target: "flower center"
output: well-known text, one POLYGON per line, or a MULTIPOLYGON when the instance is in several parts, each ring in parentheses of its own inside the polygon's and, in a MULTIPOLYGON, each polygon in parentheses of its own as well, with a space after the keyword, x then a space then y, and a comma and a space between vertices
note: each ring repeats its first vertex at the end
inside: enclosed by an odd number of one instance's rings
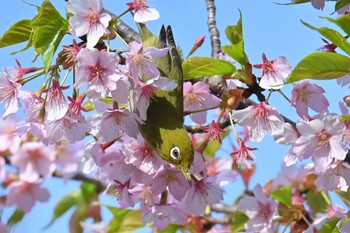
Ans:
POLYGON ((102 67, 98 66, 90 66, 90 71, 91 75, 93 78, 96 77, 102 80, 103 80, 104 70, 102 67))
POLYGON ((298 96, 301 100, 303 102, 307 102, 310 92, 307 90, 302 90, 298 92, 298 96))
POLYGON ((93 24, 97 23, 99 20, 99 16, 93 9, 89 8, 89 11, 86 16, 86 19, 89 21, 90 25, 93 24))
POLYGON ((28 154, 31 160, 36 161, 40 159, 41 155, 40 151, 37 149, 32 150, 28 151, 28 154))
POLYGON ((317 146, 319 147, 324 145, 328 143, 329 141, 330 135, 329 135, 324 131, 321 132, 317 135, 318 139, 317 146))
POLYGON ((146 0, 134 0, 134 2, 133 6, 136 11, 143 9, 148 7, 146 3, 146 0))

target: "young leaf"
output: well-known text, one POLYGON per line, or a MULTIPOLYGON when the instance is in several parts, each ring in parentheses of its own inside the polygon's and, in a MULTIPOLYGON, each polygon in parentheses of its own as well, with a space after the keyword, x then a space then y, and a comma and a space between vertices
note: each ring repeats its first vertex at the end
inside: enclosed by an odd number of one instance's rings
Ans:
POLYGON ((318 32, 329 40, 344 51, 348 54, 350 55, 350 44, 344 37, 344 36, 337 31, 333 29, 325 27, 318 28, 311 25, 303 21, 301 21, 303 24, 314 30, 318 31, 318 32))
POLYGON ((230 41, 232 45, 227 45, 222 47, 222 50, 238 62, 243 66, 244 66, 248 63, 248 59, 246 54, 244 50, 244 42, 242 26, 242 15, 240 11, 240 17, 237 23, 237 25, 233 25, 226 27, 225 32, 227 37, 230 41))
POLYGON ((291 206, 292 204, 292 190, 290 186, 284 186, 286 187, 282 187, 272 192, 271 195, 274 199, 287 206, 291 206))
POLYGON ((111 232, 125 233, 132 232, 142 227, 143 227, 141 212, 140 210, 136 210, 124 209, 110 206, 106 206, 111 212, 113 214, 113 218, 109 223, 107 227, 107 232, 113 233, 111 232))
POLYGON ((161 233, 177 233, 180 228, 180 226, 175 224, 169 224, 166 228, 158 232, 161 233))
POLYGON ((199 78, 206 76, 216 75, 233 74, 236 70, 235 66, 230 63, 230 62, 213 58, 205 57, 195 57, 191 58, 185 59, 182 65, 184 80, 188 80, 192 79, 199 78))
POLYGON ((322 212, 326 213, 330 205, 330 199, 328 195, 324 192, 313 192, 309 191, 306 196, 307 203, 313 211, 314 213, 322 212))
POLYGON ((344 7, 345 6, 349 4, 350 4, 350 0, 339 0, 335 5, 335 11, 337 11, 344 7))
POLYGON ((3 35, 0 39, 0 48, 24 42, 29 40, 31 32, 32 32, 31 24, 31 20, 27 19, 26 19, 19 21, 12 25, 3 35))
POLYGON ((50 226, 59 218, 71 208, 79 203, 82 198, 82 194, 81 190, 76 190, 72 192, 63 197, 62 199, 57 202, 55 207, 54 209, 53 216, 51 220, 46 227, 46 228, 50 226))
POLYGON ((83 182, 80 187, 82 192, 82 197, 85 204, 90 205, 90 203, 96 199, 97 193, 96 189, 96 185, 91 183, 85 182, 83 182))
POLYGON ((326 221, 327 222, 323 224, 319 232, 320 233, 341 233, 338 227, 337 228, 338 221, 339 223, 340 218, 334 217, 326 221))
POLYGON ((323 17, 321 18, 324 18, 331 22, 336 24, 337 25, 348 35, 350 35, 350 14, 346 14, 337 18, 323 17))
POLYGON ((242 231, 243 229, 244 231, 244 226, 245 224, 249 219, 246 215, 239 211, 236 211, 234 215, 233 220, 231 225, 232 233, 237 233, 242 231))
POLYGON ((309 55, 302 59, 293 70, 287 79, 285 83, 291 83, 305 79, 317 79, 321 80, 334 79, 350 73, 350 58, 341 54, 325 52, 317 52, 309 55))
POLYGON ((25 215, 25 212, 19 209, 15 209, 14 213, 11 216, 8 220, 7 223, 8 227, 9 225, 10 227, 15 225, 21 221, 25 215))
POLYGON ((348 189, 347 192, 346 192, 339 190, 335 190, 335 192, 346 205, 350 208, 350 189, 348 189))
POLYGON ((69 24, 66 19, 64 19, 54 7, 50 1, 45 0, 41 6, 37 15, 33 19, 31 25, 34 29, 33 39, 33 43, 34 49, 38 55, 42 54, 42 57, 46 72, 48 70, 52 61, 54 55, 63 37, 66 33, 68 29, 69 24))

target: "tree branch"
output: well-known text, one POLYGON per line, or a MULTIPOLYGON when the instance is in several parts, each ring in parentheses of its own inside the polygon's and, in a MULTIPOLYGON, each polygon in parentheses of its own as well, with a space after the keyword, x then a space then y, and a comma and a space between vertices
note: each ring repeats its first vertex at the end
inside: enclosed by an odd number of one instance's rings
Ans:
POLYGON ((212 57, 214 57, 221 52, 221 45, 220 38, 220 34, 217 28, 216 23, 216 18, 215 20, 216 14, 216 7, 214 1, 215 0, 206 0, 206 5, 208 13, 208 20, 207 22, 209 30, 211 42, 212 50, 212 57))

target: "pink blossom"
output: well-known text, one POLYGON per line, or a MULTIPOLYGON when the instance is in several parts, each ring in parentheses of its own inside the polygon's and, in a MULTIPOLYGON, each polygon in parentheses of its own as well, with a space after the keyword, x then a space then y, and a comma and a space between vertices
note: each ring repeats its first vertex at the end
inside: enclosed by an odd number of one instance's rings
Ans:
POLYGON ((155 174, 165 163, 156 153, 146 141, 145 141, 139 134, 136 139, 130 139, 129 143, 124 146, 123 147, 123 152, 125 155, 125 162, 128 164, 132 164, 143 172, 148 174, 151 175, 155 174))
POLYGON ((46 188, 39 187, 42 181, 41 180, 31 181, 24 180, 20 180, 14 182, 9 185, 10 190, 8 195, 7 196, 7 200, 6 204, 9 206, 16 205, 17 207, 25 212, 29 212, 33 207, 36 202, 45 202, 49 200, 50 194, 46 188))
POLYGON ((153 179, 151 186, 152 193, 156 195, 160 194, 166 190, 168 189, 170 194, 177 200, 180 201, 182 200, 186 193, 187 189, 191 188, 190 187, 188 182, 183 175, 182 172, 178 169, 166 167, 158 173, 153 179))
POLYGON ((332 43, 330 43, 326 40, 322 38, 321 37, 322 41, 326 44, 321 47, 317 49, 317 51, 328 52, 336 53, 335 49, 338 47, 334 44, 332 43))
POLYGON ((240 200, 237 207, 238 209, 248 216, 249 219, 246 225, 246 232, 273 232, 276 230, 273 218, 277 215, 277 206, 278 208, 277 202, 272 199, 265 196, 262 189, 262 186, 258 183, 253 190, 254 197, 246 197, 240 200))
POLYGON ((160 230, 166 228, 169 224, 184 225, 187 223, 187 218, 188 220, 187 213, 188 215, 187 209, 182 208, 175 204, 176 203, 170 203, 172 204, 160 205, 155 205, 144 208, 142 210, 143 217, 144 223, 153 222, 156 228, 160 230))
POLYGON ((114 101, 120 103, 127 103, 128 101, 129 94, 130 82, 125 69, 120 69, 116 71, 116 75, 114 79, 113 79, 116 83, 116 89, 111 91, 111 94, 114 101))
POLYGON ((42 142, 28 142, 23 144, 19 150, 13 154, 12 159, 12 164, 18 167, 21 175, 24 175, 32 180, 36 180, 41 176, 51 176, 55 168, 54 160, 55 158, 55 151, 50 147, 45 146, 42 142))
POLYGON ((116 66, 119 62, 115 54, 110 52, 100 51, 96 49, 90 49, 86 48, 81 50, 77 56, 77 59, 81 64, 78 69, 77 74, 77 79, 74 85, 75 89, 81 88, 84 84, 88 84, 88 91, 92 91, 100 94, 100 97, 105 97, 108 92, 116 89, 116 81, 115 83, 117 77, 115 73, 116 69, 116 66))
POLYGON ((137 85, 135 101, 135 106, 139 113, 139 115, 142 120, 146 120, 147 116, 147 109, 156 91, 161 90, 165 90, 170 91, 175 89, 177 85, 175 82, 170 79, 166 77, 162 77, 158 76, 159 77, 152 78, 148 80, 148 81, 144 83, 140 81, 137 82, 137 85))
POLYGON ((113 190, 117 193, 115 193, 118 198, 119 203, 122 208, 131 207, 133 207, 135 204, 134 200, 132 198, 132 194, 129 189, 130 189, 130 180, 127 181, 123 183, 116 180, 114 180, 113 186, 112 184, 113 190))
POLYGON ((275 108, 269 105, 265 104, 265 102, 262 102, 258 105, 250 106, 242 110, 236 110, 233 114, 233 119, 241 126, 246 126, 249 131, 249 136, 252 141, 256 141, 258 142, 262 140, 268 131, 273 131, 280 127, 284 122, 282 117, 275 108))
POLYGON ((26 122, 39 122, 43 120, 43 118, 41 115, 41 110, 44 106, 44 100, 40 97, 37 96, 36 93, 30 93, 22 99, 24 99, 24 106, 25 104, 24 113, 26 118, 26 122))
POLYGON ((59 58, 63 59, 62 60, 62 64, 65 69, 68 69, 72 67, 76 64, 77 60, 77 55, 83 47, 84 48, 85 48, 85 44, 83 44, 79 46, 75 39, 73 39, 73 44, 69 46, 64 45, 62 46, 63 48, 62 52, 59 54, 59 58))
POLYGON ((276 189, 281 186, 294 185, 299 186, 300 181, 310 170, 303 166, 287 166, 287 165, 283 163, 279 172, 276 177, 273 181, 273 188, 276 189))
POLYGON ((153 194, 151 187, 151 186, 143 184, 137 184, 136 186, 131 189, 130 188, 130 193, 132 193, 132 197, 135 203, 136 202, 141 202, 142 205, 141 206, 143 209, 156 204, 160 202, 160 195, 156 194, 158 195, 153 194))
POLYGON ((93 48, 98 42, 98 41, 105 33, 108 34, 109 32, 107 28, 110 20, 111 20, 111 16, 104 12, 103 5, 103 0, 69 0, 66 7, 68 12, 73 14, 69 19, 70 24, 71 28, 70 32, 75 36, 80 37, 87 34, 87 48, 93 48))
POLYGON ((135 10, 134 18, 135 22, 141 23, 145 24, 151 21, 157 20, 160 16, 158 11, 156 9, 152 8, 149 7, 146 2, 148 2, 145 0, 135 0, 132 2, 127 3, 131 10, 135 10))
POLYGON ((0 157, 0 182, 1 182, 5 179, 6 175, 6 166, 5 166, 6 164, 5 159, 2 157, 0 157))
POLYGON ((278 89, 282 88, 284 83, 283 79, 287 77, 291 72, 292 69, 288 61, 285 57, 279 57, 274 60, 271 61, 267 59, 266 55, 263 52, 262 56, 263 62, 262 64, 253 65, 255 68, 262 69, 262 77, 259 83, 259 86, 265 89, 278 89))
POLYGON ((19 90, 22 86, 21 84, 17 82, 17 78, 16 80, 15 77, 10 76, 7 72, 4 72, 0 73, 0 100, 5 106, 5 113, 3 114, 3 118, 5 118, 9 115, 13 113, 16 113, 21 105, 20 104, 19 100, 20 90, 19 90))
POLYGON ((327 191, 333 191, 337 189, 339 189, 345 192, 348 190, 350 183, 350 165, 346 162, 334 162, 336 163, 332 163, 326 171, 319 174, 318 174, 316 182, 317 189, 320 191, 322 190, 327 191))
POLYGON ((34 67, 26 68, 22 68, 22 66, 18 60, 16 58, 16 61, 17 67, 15 67, 5 68, 5 70, 14 80, 18 80, 23 78, 23 76, 34 71, 38 70, 38 68, 34 67))
POLYGON ((255 157, 251 152, 253 150, 257 150, 257 148, 247 147, 244 142, 241 138, 237 138, 237 141, 239 145, 239 149, 238 149, 231 153, 232 159, 233 157, 233 162, 239 165, 243 165, 249 168, 250 166, 251 168, 251 161, 253 161, 255 157))
POLYGON ((0 119, 0 152, 4 152, 9 151, 10 153, 14 153, 18 151, 19 147, 20 147, 21 141, 20 137, 14 134, 16 127, 18 127, 18 123, 16 119, 9 117, 5 120, 0 119))
POLYGON ((158 59, 164 56, 168 53, 168 48, 159 49, 152 47, 143 48, 143 45, 135 41, 129 43, 129 49, 130 51, 126 60, 126 67, 135 81, 139 79, 140 75, 144 75, 149 78, 153 78, 160 75, 160 73, 155 63, 150 59, 158 59))
POLYGON ((323 9, 325 5, 325 0, 311 0, 312 6, 317 9, 319 10, 323 10, 323 9))
POLYGON ((9 231, 8 227, 6 227, 8 226, 0 222, 0 233, 8 233, 9 231))
POLYGON ((316 173, 325 172, 334 159, 340 160, 344 160, 347 153, 347 149, 345 149, 340 140, 341 135, 345 124, 340 123, 339 117, 335 115, 328 114, 319 119, 315 119, 308 122, 297 122, 297 128, 301 136, 298 138, 293 147, 293 153, 297 155, 300 159, 304 159, 312 156, 312 159, 315 164, 316 173))
POLYGON ((229 184, 233 182, 237 179, 237 175, 239 175, 233 170, 232 169, 232 158, 230 157, 221 157, 217 158, 207 159, 207 175, 213 177, 215 177, 216 181, 215 182, 219 184, 220 187, 222 187, 229 184))
POLYGON ((110 141, 114 139, 119 135, 121 130, 131 137, 136 138, 138 134, 139 130, 138 129, 138 125, 141 121, 137 114, 129 111, 129 110, 123 108, 119 109, 106 109, 102 116, 100 127, 100 134, 105 140, 110 141))
POLYGON ((340 228, 340 232, 342 233, 345 233, 350 232, 350 221, 349 220, 340 228))
MULTIPOLYGON (((220 99, 210 93, 209 87, 206 83, 202 81, 198 81, 193 86, 191 82, 185 82, 183 87, 184 103, 184 110, 187 111, 203 110, 205 109, 214 107, 219 105, 220 99)), ((207 111, 204 111, 196 113, 191 113, 190 116, 193 121, 199 124, 204 124, 206 121, 207 111)))
POLYGON ((72 143, 68 143, 57 145, 56 146, 56 153, 55 163, 62 172, 63 176, 63 178, 67 180, 68 179, 78 172, 78 167, 81 161, 81 159, 85 151, 85 145, 84 141, 79 141, 81 142, 72 143))
POLYGON ((198 215, 203 214, 207 205, 219 203, 223 198, 223 192, 220 187, 217 183, 215 177, 210 176, 210 177, 205 176, 198 179, 197 178, 193 179, 192 186, 188 190, 184 199, 184 205, 189 209, 192 214, 198 215))
POLYGON ((207 126, 202 126, 201 128, 208 133, 208 137, 207 140, 210 141, 214 139, 214 140, 216 139, 221 145, 222 141, 222 134, 226 133, 226 131, 225 130, 220 128, 220 124, 216 122, 215 123, 214 119, 210 125, 211 126, 205 127, 207 126))
POLYGON ((64 96, 62 91, 67 89, 70 87, 68 86, 61 86, 57 80, 53 79, 52 83, 52 87, 49 88, 45 90, 48 93, 45 106, 46 119, 49 121, 52 121, 60 119, 65 115, 68 109, 68 104, 64 96))
POLYGON ((309 80, 303 80, 293 87, 291 97, 291 104, 296 107, 298 115, 304 119, 308 119, 309 117, 308 112, 308 108, 310 108, 317 112, 321 112, 327 110, 329 103, 325 96, 322 94, 325 92, 323 88, 315 84, 309 83, 309 80))
POLYGON ((68 140, 72 143, 74 142, 83 140, 85 136, 86 132, 90 132, 90 127, 87 122, 85 118, 81 113, 81 111, 89 111, 82 106, 85 95, 81 95, 81 96, 75 99, 68 97, 69 101, 71 102, 69 106, 68 110, 65 116, 58 120, 47 123, 45 126, 47 133, 48 140, 52 143, 55 143, 64 138, 68 140))
POLYGON ((350 84, 350 74, 347 74, 343 76, 336 79, 338 85, 342 86, 342 87, 347 85, 350 84))

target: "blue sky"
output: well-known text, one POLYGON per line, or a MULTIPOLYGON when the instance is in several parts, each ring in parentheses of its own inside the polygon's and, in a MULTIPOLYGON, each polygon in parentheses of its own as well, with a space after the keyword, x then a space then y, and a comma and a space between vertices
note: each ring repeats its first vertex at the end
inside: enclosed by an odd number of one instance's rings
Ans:
MULTIPOLYGON (((239 17, 239 8, 243 16, 243 27, 246 52, 252 64, 261 63, 261 55, 264 51, 269 59, 273 59, 279 56, 286 56, 293 68, 306 55, 315 51, 322 43, 320 35, 303 25, 300 21, 301 19, 315 26, 332 26, 325 20, 318 16, 330 16, 334 8, 334 3, 328 3, 323 11, 319 11, 313 8, 310 3, 292 6, 284 6, 275 4, 272 0, 217 0, 217 24, 221 34, 222 45, 228 44, 224 31, 225 27, 236 23, 239 17)), ((202 35, 207 35, 206 40, 202 47, 196 52, 195 56, 210 56, 211 52, 209 36, 207 25, 207 14, 204 0, 178 0, 174 1, 150 0, 150 5, 158 9, 161 16, 159 20, 148 24, 150 28, 156 35, 163 24, 172 26, 176 41, 180 45, 185 55, 190 50, 195 40, 202 35)), ((50 221, 54 204, 65 194, 75 189, 77 184, 74 182, 65 184, 60 180, 54 179, 44 184, 49 188, 52 196, 49 203, 38 204, 18 226, 14 229, 13 233, 30 232, 34 233, 39 232, 51 233, 60 232, 68 232, 68 214, 48 229, 42 229, 50 221)), ((256 157, 257 171, 252 180, 251 189, 257 182, 264 183, 275 176, 280 169, 280 164, 288 148, 275 144, 269 135, 260 144, 254 143, 249 145, 260 149, 254 153, 256 157)), ((15 22, 24 18, 32 18, 36 13, 36 9, 25 4, 20 0, 0 1, 0 14, 2 18, 0 26, 0 35, 15 22)), ((8 54, 25 46, 21 45, 0 49, 0 67, 15 66, 15 58, 19 59, 24 67, 31 66, 30 62, 34 57, 34 52, 30 50, 13 56, 8 54)), ((339 112, 338 103, 347 93, 347 88, 341 88, 337 86, 335 80, 326 82, 318 82, 325 90, 331 104, 330 111, 339 112)), ((294 111, 290 106, 277 92, 270 99, 271 104, 280 110, 284 114, 294 120, 298 119, 294 111)), ((243 188, 241 181, 237 181, 226 190, 225 201, 230 204, 243 188)), ((105 0, 105 7, 116 14, 121 13, 125 10, 125 1, 105 0)), ((56 0, 51 2, 65 15, 64 0, 56 0)), ((231 149, 227 145, 225 149, 219 152, 220 156, 226 156, 231 149)), ((134 25, 130 14, 122 18, 129 24, 134 25)), ((282 88, 289 97, 291 85, 282 88)), ((32 0, 31 3, 40 5, 42 1, 32 0)), ((122 43, 116 43, 115 48, 122 48, 122 43)), ((261 71, 255 69, 255 75, 260 75, 261 71)), ((103 198, 107 200, 113 204, 114 199, 103 198)), ((66 43, 71 43, 71 38, 67 38, 66 43)), ((5 216, 14 210, 5 211, 5 216)), ((29 89, 34 87, 23 87, 29 89)))

